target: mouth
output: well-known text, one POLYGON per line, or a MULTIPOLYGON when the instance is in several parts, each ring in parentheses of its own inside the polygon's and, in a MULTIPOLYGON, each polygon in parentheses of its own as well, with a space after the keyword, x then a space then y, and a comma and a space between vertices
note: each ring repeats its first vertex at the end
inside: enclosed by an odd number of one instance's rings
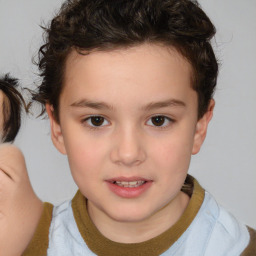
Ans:
POLYGON ((141 180, 138 180, 134 181, 114 181, 111 183, 121 187, 131 188, 135 188, 141 186, 147 182, 148 181, 141 180))
POLYGON ((110 180, 107 180, 108 187, 109 187, 111 191, 115 193, 117 195, 124 198, 133 198, 138 197, 146 192, 151 186, 153 182, 154 181, 146 179, 139 177, 117 177, 119 178, 114 178, 110 180))

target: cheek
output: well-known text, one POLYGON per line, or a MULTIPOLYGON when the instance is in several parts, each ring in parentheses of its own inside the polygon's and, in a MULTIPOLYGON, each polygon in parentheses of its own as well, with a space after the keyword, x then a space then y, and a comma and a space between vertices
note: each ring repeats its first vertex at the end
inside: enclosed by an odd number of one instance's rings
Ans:
POLYGON ((93 188, 96 179, 95 178, 99 175, 98 170, 100 169, 99 167, 99 163, 97 155, 94 148, 92 148, 88 150, 89 145, 85 147, 83 144, 79 143, 77 145, 73 145, 69 148, 68 157, 69 164, 71 173, 74 180, 77 185, 83 194, 86 195, 88 194, 88 189, 90 192, 91 185, 93 188))
POLYGON ((159 162, 159 164, 165 167, 168 172, 171 171, 187 171, 190 161, 191 155, 189 151, 186 148, 179 145, 176 146, 172 144, 166 144, 164 148, 165 149, 159 150, 158 156, 159 155, 160 164, 159 162))
POLYGON ((104 158, 104 150, 101 142, 101 147, 96 141, 82 133, 78 134, 77 132, 76 136, 72 135, 68 137, 64 137, 65 145, 67 152, 71 172, 75 180, 78 180, 83 177, 84 178, 88 177, 92 178, 96 174, 100 168, 102 161, 104 158))
POLYGON ((158 165, 161 166, 168 172, 173 171, 171 172, 187 171, 189 166, 193 145, 193 134, 186 132, 182 132, 173 134, 158 143, 153 144, 156 145, 152 151, 151 154, 155 159, 158 165))

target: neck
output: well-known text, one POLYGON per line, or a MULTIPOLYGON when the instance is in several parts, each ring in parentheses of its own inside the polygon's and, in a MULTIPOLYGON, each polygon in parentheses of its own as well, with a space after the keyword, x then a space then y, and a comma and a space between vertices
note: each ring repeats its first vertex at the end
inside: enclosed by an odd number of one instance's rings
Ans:
POLYGON ((104 212, 99 209, 95 206, 88 199, 88 212, 91 219, 94 224, 103 236, 115 242, 124 243, 138 243, 146 241, 155 237, 161 234, 170 228, 176 223, 183 213, 187 206, 189 201, 190 197, 181 191, 172 201, 163 208, 162 208, 148 217, 139 221, 133 222, 124 222, 113 219, 104 212))

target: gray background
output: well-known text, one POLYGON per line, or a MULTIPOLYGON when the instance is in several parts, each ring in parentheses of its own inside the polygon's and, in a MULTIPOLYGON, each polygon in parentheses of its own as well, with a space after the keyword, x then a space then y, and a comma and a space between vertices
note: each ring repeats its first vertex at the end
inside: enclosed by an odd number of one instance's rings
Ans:
MULTIPOLYGON (((207 138, 200 153, 192 158, 190 173, 194 175, 205 188, 213 194, 218 201, 242 221, 256 228, 256 100, 256 47, 256 0, 201 0, 200 2, 203 8, 213 21, 218 32, 213 43, 217 55, 221 62, 220 76, 218 82, 218 88, 215 95, 216 105, 214 117, 210 125, 207 138)), ((38 81, 37 70, 31 61, 42 41, 40 24, 50 19, 62 1, 58 0, 0 0, 0 73, 9 72, 21 79, 22 86, 33 87, 33 82, 38 81)), ((32 184, 36 192, 42 200, 57 203, 72 197, 77 189, 69 172, 68 164, 65 156, 60 155, 51 143, 49 125, 48 120, 35 119, 35 117, 23 118, 23 125, 15 143, 21 148, 25 155, 32 184)))

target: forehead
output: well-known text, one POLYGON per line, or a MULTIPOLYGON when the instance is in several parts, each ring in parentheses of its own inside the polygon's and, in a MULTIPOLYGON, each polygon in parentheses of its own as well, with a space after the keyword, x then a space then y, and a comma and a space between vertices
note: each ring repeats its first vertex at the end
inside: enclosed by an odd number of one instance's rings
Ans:
MULTIPOLYGON (((174 68, 170 65, 174 62, 180 66, 181 65, 185 68, 181 71, 184 71, 183 76, 188 72, 192 78, 192 68, 189 62, 173 47, 169 46, 169 47, 158 44, 143 44, 127 48, 120 48, 112 50, 108 50, 104 51, 96 50, 89 52, 85 52, 82 54, 78 53, 76 50, 72 50, 67 59, 65 67, 65 79, 71 78, 74 70, 73 66, 82 64, 84 68, 86 67, 88 71, 95 71, 92 69, 98 69, 98 72, 106 70, 108 71, 112 71, 112 67, 117 65, 121 68, 114 71, 117 73, 120 72, 122 67, 127 66, 131 64, 135 64, 139 66, 141 70, 145 70, 149 68, 157 70, 160 64, 162 65, 160 68, 164 66, 168 69, 169 68, 174 68), (102 68, 103 66, 103 70, 98 68, 102 68)), ((167 70, 171 72, 171 69, 167 70)))
POLYGON ((140 102, 142 96, 152 101, 156 96, 163 97, 168 93, 178 96, 186 91, 191 93, 192 89, 192 68, 188 61, 179 53, 173 48, 152 44, 145 44, 125 49, 120 49, 109 51, 95 51, 88 54, 82 55, 73 50, 67 58, 64 77, 64 91, 63 95, 69 98, 76 97, 86 92, 87 96, 103 95, 105 98, 116 99, 119 97, 126 98, 132 94, 131 98, 135 103, 137 98, 140 102))

